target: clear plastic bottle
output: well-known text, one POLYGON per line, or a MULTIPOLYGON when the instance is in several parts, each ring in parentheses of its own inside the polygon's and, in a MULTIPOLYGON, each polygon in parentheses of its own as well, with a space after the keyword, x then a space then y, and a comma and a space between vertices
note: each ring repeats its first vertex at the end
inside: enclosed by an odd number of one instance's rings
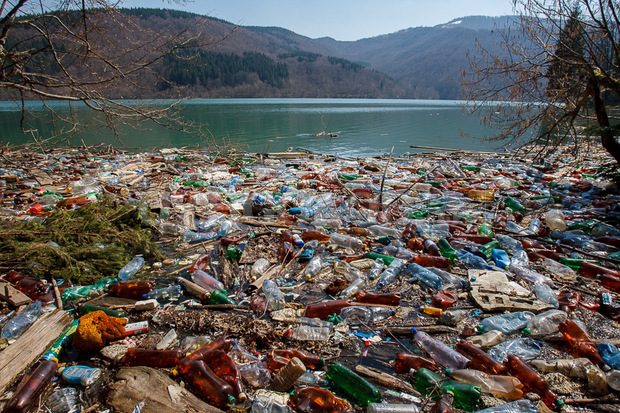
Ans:
POLYGON ((218 230, 217 229, 217 234, 220 238, 225 236, 229 233, 231 232, 233 226, 232 222, 226 219, 221 224, 218 230))
POLYGON ((538 283, 544 283, 554 287, 553 281, 548 277, 544 275, 530 269, 513 264, 511 264, 508 269, 512 273, 518 277, 519 277, 535 284, 538 283))
POLYGON ((271 280, 268 279, 264 281, 262 288, 263 288, 263 295, 267 298, 269 305, 272 310, 279 310, 284 308, 286 302, 283 294, 280 290, 278 286, 271 280))
POLYGON ((575 271, 570 267, 549 258, 544 258, 541 263, 544 268, 551 273, 561 278, 568 279, 574 279, 577 275, 575 271))
POLYGON ((379 276, 383 270, 384 265, 384 261, 380 258, 376 258, 375 261, 369 271, 367 275, 369 280, 373 280, 379 276))
POLYGON ((331 328, 325 327, 317 327, 305 325, 301 325, 292 329, 292 338, 296 340, 305 341, 324 341, 329 339, 331 332, 331 328))
POLYGON ((321 270, 322 266, 322 258, 319 256, 314 256, 308 263, 305 269, 304 268, 304 273, 306 280, 310 280, 316 276, 321 270))
POLYGON ((259 358, 245 349, 235 340, 232 345, 232 349, 229 354, 238 366, 241 375, 247 384, 256 388, 265 388, 271 381, 271 374, 270 372, 259 358))
POLYGON ((453 370, 447 369, 446 374, 451 378, 460 382, 466 383, 478 386, 481 388, 482 393, 492 394, 493 396, 510 400, 517 400, 523 398, 523 386, 517 378, 511 376, 495 375, 490 375, 481 371, 468 369, 453 370))
POLYGON ((475 335, 467 338, 468 342, 484 350, 501 343, 504 341, 504 334, 497 330, 492 330, 480 335, 475 335))
POLYGON ((60 388, 54 391, 47 400, 45 404, 48 409, 53 413, 67 413, 74 412, 79 401, 79 391, 75 388, 67 387, 69 388, 60 388))
POLYGON ((537 337, 542 337, 559 332, 559 324, 567 320, 567 316, 566 312, 559 310, 551 310, 540 313, 533 317, 528 321, 526 329, 524 333, 536 338, 537 337))
POLYGON ((530 400, 526 399, 522 399, 503 404, 498 406, 491 407, 481 410, 479 410, 475 413, 538 413, 539 411, 538 407, 531 402, 530 400))
POLYGON ((561 210, 556 209, 552 209, 544 213, 544 217, 546 225, 552 230, 564 231, 567 229, 567 225, 565 221, 564 215, 561 210))
POLYGON ((414 339, 419 347, 432 357, 432 359, 446 368, 457 369, 461 369, 465 367, 469 361, 466 357, 457 352, 442 342, 417 329, 412 328, 412 332, 414 339))
POLYGON ((381 253, 407 261, 410 260, 417 255, 409 249, 404 247, 400 247, 391 245, 389 245, 381 249, 381 253))
POLYGON ((363 324, 369 324, 371 321, 371 312, 370 308, 365 307, 361 306, 353 306, 342 309, 340 315, 342 318, 343 322, 351 326, 363 324))
POLYGON ((401 233, 399 230, 380 225, 372 225, 368 227, 368 230, 372 236, 376 237, 387 236, 391 236, 397 239, 401 239, 401 233))
POLYGON ((522 249, 518 249, 513 255, 510 261, 509 265, 512 264, 526 268, 529 268, 530 262, 529 258, 526 251, 522 249))
POLYGON ((514 255, 517 250, 523 249, 521 242, 509 236, 500 234, 496 236, 496 237, 500 244, 502 248, 510 254, 514 255))
POLYGON ((219 281, 209 274, 201 270, 195 270, 191 275, 192 281, 201 287, 205 289, 210 292, 215 291, 220 291, 226 288, 225 287, 224 284, 219 281))
POLYGON ((35 322, 42 312, 42 306, 41 302, 36 302, 31 304, 30 304, 19 314, 8 321, 2 329, 0 334, 0 338, 5 339, 13 339, 17 338, 22 334, 35 322))
POLYGON ((362 240, 358 238, 344 234, 336 233, 332 233, 329 239, 331 243, 338 245, 344 248, 350 248, 355 250, 364 248, 364 244, 362 240))
POLYGON ((552 289, 548 284, 542 283, 537 283, 534 287, 534 292, 536 296, 539 300, 556 308, 558 308, 559 304, 557 291, 552 289))
POLYGON ((383 272, 380 276, 379 280, 377 284, 377 289, 380 290, 393 282, 402 269, 404 265, 403 261, 397 258, 395 258, 392 262, 383 272))
POLYGON ((183 242, 191 243, 198 242, 209 241, 217 238, 218 234, 212 231, 210 232, 201 232, 185 231, 182 235, 183 242))
POLYGON ((415 404, 402 404, 380 403, 370 403, 365 411, 368 413, 418 413, 421 411, 419 406, 415 404))
POLYGON ((262 391, 255 396, 252 406, 251 413, 293 413, 293 410, 286 403, 287 398, 280 395, 275 392, 262 391))
POLYGON ((141 269, 145 262, 144 258, 140 255, 136 256, 118 272, 118 279, 123 281, 127 280, 131 278, 141 269))
POLYGON ((271 265, 270 263, 267 259, 263 258, 258 258, 260 259, 256 260, 252 266, 250 273, 252 277, 258 278, 262 276, 267 270, 271 265))
POLYGON ((492 269, 485 260, 480 257, 469 252, 463 249, 457 249, 456 251, 457 255, 457 259, 463 263, 469 268, 478 269, 492 269))
POLYGON ((508 335, 521 330, 526 327, 529 320, 534 317, 533 313, 526 311, 522 311, 520 312, 516 312, 492 316, 482 320, 481 325, 483 331, 487 331, 496 330, 508 335))
POLYGON ((424 286, 431 289, 435 290, 439 290, 442 286, 443 282, 442 278, 433 272, 426 268, 421 266, 418 264, 412 263, 407 266, 407 270, 413 277, 407 281, 412 282, 419 282, 424 286))
POLYGON ((146 294, 146 299, 156 299, 160 298, 165 299, 171 299, 178 298, 182 294, 182 290, 180 285, 172 285, 167 287, 156 289, 146 294))

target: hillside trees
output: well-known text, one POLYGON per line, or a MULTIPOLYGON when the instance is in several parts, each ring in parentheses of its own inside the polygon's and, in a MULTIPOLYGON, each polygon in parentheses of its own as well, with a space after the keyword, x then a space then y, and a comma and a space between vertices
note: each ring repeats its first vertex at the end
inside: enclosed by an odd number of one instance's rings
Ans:
POLYGON ((620 4, 610 0, 513 0, 515 9, 520 15, 521 26, 516 31, 498 30, 501 45, 506 53, 501 56, 484 50, 472 59, 469 71, 464 73, 466 80, 465 94, 477 113, 481 114, 484 123, 496 126, 501 130, 493 139, 506 140, 510 143, 539 143, 543 151, 552 151, 559 143, 572 141, 577 151, 588 136, 597 136, 606 150, 620 163, 620 144, 616 136, 620 134, 618 110, 613 106, 620 97, 620 74, 618 66, 620 59, 620 4), (496 102, 509 100, 519 104, 500 104, 496 102))
MULTIPOLYGON (((145 107, 125 104, 107 98, 111 89, 120 90, 139 87, 138 79, 156 78, 157 74, 151 69, 166 56, 190 46, 205 45, 218 40, 205 38, 195 26, 187 26, 172 34, 149 30, 135 24, 131 16, 118 12, 118 1, 104 0, 5 0, 0 2, 0 98, 15 100, 22 108, 22 130, 37 138, 35 130, 29 128, 26 100, 39 100, 51 112, 54 124, 63 125, 55 132, 66 137, 84 127, 74 114, 62 115, 47 103, 52 100, 68 101, 71 107, 82 105, 101 115, 97 118, 116 132, 118 124, 147 120, 171 127, 185 129, 189 126, 177 122, 169 107, 145 107), (126 34, 134 32, 140 35, 131 37, 126 34)), ((184 0, 169 0, 178 3, 184 0)))

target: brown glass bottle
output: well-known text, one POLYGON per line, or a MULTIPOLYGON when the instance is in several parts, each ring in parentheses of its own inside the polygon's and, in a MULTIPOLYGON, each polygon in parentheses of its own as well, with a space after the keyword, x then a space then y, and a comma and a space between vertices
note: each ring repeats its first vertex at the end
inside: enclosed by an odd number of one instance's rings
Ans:
POLYGON ((583 261, 578 271, 579 275, 590 278, 596 278, 600 275, 610 275, 615 277, 620 278, 620 272, 607 268, 603 266, 586 261, 583 261))
POLYGON ((616 276, 611 274, 602 274, 597 277, 599 284, 615 292, 620 292, 620 276, 616 276))
POLYGON ((434 404, 429 413, 454 413, 453 403, 454 405, 454 396, 450 393, 444 393, 441 399, 434 404))
POLYGON ((220 244, 225 247, 230 245, 234 245, 238 244, 245 239, 247 235, 245 234, 240 234, 236 235, 231 235, 224 237, 220 239, 220 244))
POLYGON ((530 261, 535 261, 540 260, 545 258, 549 258, 556 261, 559 261, 560 255, 556 252, 552 250, 547 249, 535 248, 526 248, 525 250, 530 261))
POLYGON ((51 383, 58 369, 57 362, 50 360, 43 360, 32 373, 28 379, 23 384, 15 393, 7 403, 3 412, 8 413, 24 413, 30 410, 34 403, 39 403, 39 397, 51 383))
POLYGON ((414 257, 413 261, 418 265, 427 267, 448 268, 450 265, 450 260, 447 258, 442 256, 426 255, 419 255, 414 257))
POLYGON ((17 289, 33 300, 42 302, 42 304, 47 304, 54 301, 54 294, 50 287, 50 284, 46 282, 37 276, 32 274, 25 274, 10 270, 9 270, 3 278, 4 280, 9 282, 17 289))
POLYGON ((244 401, 247 399, 247 395, 243 392, 241 375, 237 366, 230 356, 227 353, 220 349, 216 349, 208 353, 203 359, 216 375, 222 379, 232 387, 233 395, 240 401, 244 401))
POLYGON ((124 366, 142 366, 162 368, 171 368, 177 366, 185 356, 184 352, 180 350, 150 350, 139 348, 129 348, 123 357, 120 361, 120 364, 124 366))
POLYGON ((423 250, 423 245, 424 241, 422 238, 418 237, 412 237, 414 238, 410 238, 407 242, 407 246, 410 250, 415 251, 419 251, 423 250))
POLYGON ((229 339, 225 336, 220 336, 215 340, 199 349, 190 354, 185 358, 190 359, 201 359, 201 360, 211 352, 219 349, 228 352, 232 347, 234 339, 229 339))
POLYGON ((350 235, 361 236, 367 236, 370 234, 368 230, 368 229, 360 227, 348 227, 350 228, 345 228, 342 230, 346 233, 350 235))
POLYGON ((382 294, 368 292, 368 291, 361 290, 356 293, 355 297, 358 303, 364 303, 384 305, 394 306, 398 306, 400 304, 401 296, 399 292, 391 293, 380 293, 382 294))
POLYGON ((338 257, 340 261, 350 262, 359 260, 364 258, 366 253, 362 252, 363 253, 353 254, 348 254, 350 255, 343 254, 338 257))
POLYGON ((319 303, 307 305, 306 307, 304 316, 310 318, 315 318, 326 319, 329 315, 334 314, 340 314, 341 309, 352 305, 351 300, 347 299, 341 300, 335 300, 319 303))
POLYGON ((140 300, 154 288, 155 284, 153 281, 139 280, 130 280, 126 281, 119 281, 116 283, 111 285, 109 291, 109 295, 117 297, 140 300))
POLYGON ((280 245, 278 252, 278 257, 282 263, 288 262, 292 260, 295 256, 296 252, 293 246, 290 242, 286 241, 280 245))
POLYGON ((184 358, 177 367, 177 371, 190 386, 193 393, 202 399, 217 407, 225 409, 228 403, 229 399, 233 394, 233 388, 227 383, 213 372, 201 359, 192 359, 184 358))
POLYGON ((595 343, 591 341, 585 332, 575 323, 571 320, 566 320, 558 325, 559 330, 563 336, 571 352, 576 358, 583 357, 587 358, 595 364, 601 367, 605 364, 599 353, 595 343))
POLYGON ((494 239, 488 235, 484 234, 474 234, 460 233, 454 236, 455 239, 463 239, 482 245, 486 244, 492 241, 494 239))
POLYGON ((472 368, 493 375, 507 375, 507 368, 501 363, 491 357, 485 352, 466 341, 461 339, 455 347, 456 351, 467 357, 470 361, 467 365, 468 368, 472 368))
POLYGON ((557 395, 550 390, 548 384, 537 371, 532 368, 519 357, 515 355, 509 354, 506 361, 504 363, 509 374, 519 379, 519 380, 523 385, 524 392, 532 392, 538 394, 544 402, 546 406, 554 410, 561 406, 561 402, 559 402, 557 395))
POLYGON ((323 360, 320 356, 316 355, 304 350, 300 349, 273 349, 271 352, 272 355, 282 357, 290 360, 295 357, 299 359, 303 362, 305 366, 311 369, 321 369, 323 366, 323 360))
POLYGON ((317 240, 320 242, 328 242, 330 237, 329 235, 323 232, 316 230, 303 230, 301 234, 301 237, 304 242, 312 241, 313 240, 317 240))
POLYGON ((333 393, 326 389, 315 387, 302 387, 304 388, 297 389, 289 402, 295 412, 300 413, 346 413, 351 411, 351 407, 346 401, 335 396, 333 393))
POLYGON ((421 368, 425 368, 434 371, 439 371, 437 364, 431 359, 403 352, 397 352, 394 362, 395 372, 399 374, 407 374, 412 369, 417 370, 421 368))
POLYGON ((602 236, 603 237, 598 237, 594 239, 594 241, 604 243, 615 247, 620 248, 620 238, 616 237, 602 236))

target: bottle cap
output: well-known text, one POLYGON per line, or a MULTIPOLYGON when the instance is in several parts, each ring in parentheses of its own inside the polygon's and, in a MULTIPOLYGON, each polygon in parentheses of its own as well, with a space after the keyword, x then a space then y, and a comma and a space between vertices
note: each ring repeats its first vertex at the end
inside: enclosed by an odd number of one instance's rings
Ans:
POLYGON ((523 334, 523 335, 527 336, 531 335, 531 331, 530 328, 524 328, 522 332, 523 334))
POLYGON ((415 327, 412 327, 411 329, 412 335, 414 335, 415 336, 418 331, 415 327))
POLYGON ((450 376, 452 374, 452 370, 450 368, 446 368, 445 370, 445 374, 448 376, 450 376))
POLYGON ((475 327, 477 328, 476 329, 479 331, 484 331, 484 327, 483 325, 479 325, 475 327))

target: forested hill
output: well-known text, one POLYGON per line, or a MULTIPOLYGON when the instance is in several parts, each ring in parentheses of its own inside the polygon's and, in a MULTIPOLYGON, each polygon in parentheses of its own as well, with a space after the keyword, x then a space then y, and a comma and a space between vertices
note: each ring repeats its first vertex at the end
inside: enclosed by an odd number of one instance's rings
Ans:
MULTIPOLYGON (((353 42, 341 42, 329 38, 311 39, 288 30, 275 27, 240 27, 222 20, 180 11, 138 8, 121 10, 123 14, 133 20, 131 25, 114 20, 104 29, 128 44, 138 44, 145 41, 146 33, 159 33, 163 36, 181 32, 200 34, 209 38, 210 42, 181 50, 160 60, 138 76, 123 79, 106 87, 105 95, 111 98, 185 98, 262 97, 401 98, 456 99, 460 97, 460 69, 467 66, 466 52, 475 50, 477 40, 486 46, 490 46, 494 28, 511 20, 504 18, 468 17, 439 26, 408 29, 394 33, 353 42)), ((39 61, 44 70, 53 70, 53 64, 39 61)))

